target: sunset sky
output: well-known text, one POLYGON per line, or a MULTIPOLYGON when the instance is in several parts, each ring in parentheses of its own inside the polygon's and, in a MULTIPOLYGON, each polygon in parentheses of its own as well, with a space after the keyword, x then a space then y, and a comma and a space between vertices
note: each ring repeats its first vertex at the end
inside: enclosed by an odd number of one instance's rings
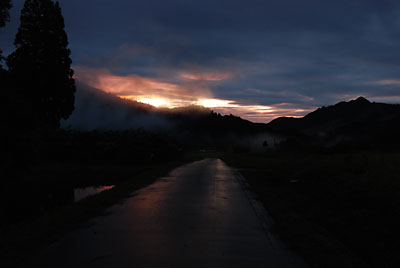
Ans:
MULTIPOLYGON (((338 0, 332 1, 310 0, 153 0, 61 0, 76 78, 86 84, 123 97, 148 103, 158 106, 176 107, 192 104, 203 105, 225 114, 231 113, 256 122, 267 122, 278 116, 298 116, 306 114, 317 107, 355 98, 361 95, 374 101, 400 103, 400 2, 393 0, 338 0)), ((12 41, 19 25, 19 16, 24 0, 13 0, 14 7, 11 11, 11 21, 0 33, 0 47, 7 56, 13 49, 12 41)))

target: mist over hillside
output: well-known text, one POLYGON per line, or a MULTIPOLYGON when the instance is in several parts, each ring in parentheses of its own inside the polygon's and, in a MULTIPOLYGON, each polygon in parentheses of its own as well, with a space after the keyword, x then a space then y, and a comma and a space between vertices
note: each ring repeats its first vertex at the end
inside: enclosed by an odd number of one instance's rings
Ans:
POLYGON ((65 129, 81 131, 91 131, 96 130, 107 131, 140 130, 168 133, 184 143, 203 148, 230 148, 234 147, 247 148, 251 148, 251 150, 262 150, 265 140, 270 147, 276 144, 279 139, 269 134, 266 130, 266 125, 261 123, 254 123, 233 115, 223 115, 213 112, 211 109, 199 106, 191 106, 175 108, 171 109, 167 108, 157 108, 153 106, 135 101, 120 98, 114 95, 92 87, 77 81, 77 89, 75 106, 75 110, 69 119, 61 122, 61 126, 65 129))
POLYGON ((77 88, 75 105, 75 109, 71 116, 66 120, 62 120, 61 125, 64 128, 68 128, 86 131, 95 130, 114 130, 137 129, 151 130, 160 129, 168 129, 172 127, 173 123, 157 114, 155 107, 135 101, 123 99, 111 94, 89 86, 81 82, 77 81, 77 88))
POLYGON ((157 108, 151 105, 142 103, 128 99, 124 99, 77 81, 77 88, 75 106, 75 110, 69 119, 62 121, 61 127, 80 130, 119 130, 134 129, 175 131, 180 130, 205 130, 218 133, 228 131, 234 131, 237 133, 252 133, 257 132, 265 127, 265 124, 259 123, 253 123, 249 121, 233 115, 221 115, 212 111, 211 109, 200 106, 193 105, 184 107, 172 108, 157 108))

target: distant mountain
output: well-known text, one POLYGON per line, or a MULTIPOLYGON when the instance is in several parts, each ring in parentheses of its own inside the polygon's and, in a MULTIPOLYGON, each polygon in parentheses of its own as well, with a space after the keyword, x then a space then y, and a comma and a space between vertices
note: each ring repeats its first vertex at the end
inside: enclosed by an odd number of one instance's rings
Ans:
POLYGON ((118 97, 117 96, 89 86, 78 81, 75 105, 75 110, 68 120, 62 122, 62 127, 84 130, 93 130, 97 129, 110 130, 136 129, 157 130, 169 130, 173 129, 180 130, 190 130, 216 132, 226 132, 245 133, 257 131, 264 128, 265 124, 257 124, 232 115, 224 116, 213 112, 211 109, 195 105, 170 109, 166 108, 157 108, 153 106, 135 101, 118 97))
POLYGON ((301 118, 280 117, 267 124, 267 128, 274 132, 284 134, 292 140, 296 139, 306 146, 341 147, 366 147, 377 148, 385 147, 387 148, 399 146, 398 137, 400 133, 400 105, 388 104, 371 102, 363 97, 347 102, 340 102, 335 105, 321 108, 301 118))
POLYGON ((193 144, 203 147, 215 148, 221 146, 226 148, 234 144, 251 143, 256 143, 261 146, 265 138, 259 135, 266 132, 266 125, 252 122, 233 115, 223 115, 213 112, 211 109, 199 106, 190 106, 171 109, 165 108, 157 108, 153 106, 135 101, 120 98, 116 96, 91 87, 78 81, 75 105, 75 110, 69 119, 61 122, 62 128, 73 129, 82 131, 101 130, 105 131, 114 130, 130 130, 139 129, 160 132, 167 132, 182 141, 188 144, 193 144), (249 136, 258 138, 250 141, 249 136))

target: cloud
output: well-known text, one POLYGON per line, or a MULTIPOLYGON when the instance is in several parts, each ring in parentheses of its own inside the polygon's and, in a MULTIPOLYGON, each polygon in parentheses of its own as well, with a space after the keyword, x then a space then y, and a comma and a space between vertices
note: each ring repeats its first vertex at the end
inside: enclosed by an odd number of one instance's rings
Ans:
POLYGON ((281 104, 269 106, 263 105, 255 105, 251 103, 219 98, 214 98, 212 94, 212 84, 227 80, 234 76, 221 72, 207 72, 183 73, 171 80, 171 79, 160 77, 143 77, 136 75, 126 75, 122 76, 113 74, 108 69, 93 69, 76 65, 75 69, 76 78, 91 87, 100 89, 105 92, 110 93, 116 96, 133 100, 159 107, 167 107, 171 108, 192 105, 199 105, 210 108, 216 112, 223 114, 234 114, 255 122, 268 122, 278 116, 301 116, 312 109, 301 109, 281 104))
POLYGON ((384 79, 386 80, 382 80, 370 82, 368 84, 383 86, 400 86, 400 79, 384 79))
POLYGON ((207 98, 211 96, 209 81, 221 81, 223 78, 216 79, 216 76, 198 75, 187 73, 181 75, 173 79, 160 77, 145 77, 134 74, 124 75, 117 75, 106 69, 93 69, 81 66, 75 66, 75 76, 89 85, 93 87, 101 89, 106 92, 112 93, 118 96, 128 98, 135 100, 148 99, 152 98, 167 99, 171 101, 171 106, 181 106, 181 103, 191 104, 201 98, 207 98), (176 102, 177 105, 172 105, 176 102))
MULTIPOLYGON (((116 0, 111 4, 106 1, 90 1, 69 0, 61 2, 74 63, 77 67, 77 77, 82 78, 90 84, 127 97, 148 99, 157 95, 160 105, 168 100, 174 100, 175 105, 194 102, 201 98, 226 100, 241 106, 254 106, 253 110, 246 113, 236 107, 217 107, 227 113, 235 113, 254 118, 254 107, 263 106, 273 107, 290 115, 300 115, 312 109, 363 95, 373 100, 398 101, 400 97, 399 85, 400 51, 397 46, 400 42, 400 2, 395 0, 341 0, 331 1, 309 0, 273 0, 269 1, 249 0, 244 2, 240 0, 167 1, 161 0, 135 1, 116 0), (285 111, 280 104, 291 104, 290 110, 285 111)), ((7 53, 12 51, 12 43, 18 24, 18 13, 23 1, 15 1, 10 24, 1 31, 0 46, 7 53)), ((259 111, 256 117, 265 115, 265 122, 272 116, 278 116, 282 113, 266 113, 259 111)))
MULTIPOLYGON (((117 1, 115 9, 120 5, 125 7, 116 20, 108 23, 120 26, 119 20, 131 21, 128 16, 136 23, 123 25, 124 33, 131 33, 123 38, 118 36, 120 32, 110 34, 101 46, 110 49, 98 60, 92 60, 92 65, 81 64, 93 68, 107 68, 114 74, 124 76, 135 74, 180 86, 187 90, 190 86, 189 95, 201 95, 205 92, 207 97, 240 102, 244 104, 275 106, 281 103, 295 103, 298 109, 310 109, 359 96, 396 96, 395 89, 377 84, 366 84, 366 81, 379 81, 396 78, 400 64, 400 53, 398 49, 400 25, 398 15, 400 11, 398 1, 382 1, 364 0, 324 2, 313 0, 299 2, 294 0, 272 1, 251 0, 244 3, 236 0, 200 1, 171 1, 167 3, 156 0, 144 3, 124 3, 117 1), (125 14, 124 10, 133 10, 133 14, 125 14)), ((91 58, 99 57, 99 53, 89 53, 91 58)))
POLYGON ((219 81, 226 80, 229 78, 229 74, 223 73, 208 73, 198 74, 182 73, 181 76, 181 78, 188 80, 203 81, 219 81))

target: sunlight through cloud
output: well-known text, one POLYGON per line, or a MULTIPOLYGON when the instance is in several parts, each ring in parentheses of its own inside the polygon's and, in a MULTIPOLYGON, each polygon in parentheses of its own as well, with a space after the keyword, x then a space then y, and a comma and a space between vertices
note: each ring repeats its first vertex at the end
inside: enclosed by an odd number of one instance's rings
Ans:
POLYGON ((158 108, 175 108, 193 105, 202 106, 222 114, 233 114, 254 122, 268 122, 277 117, 284 116, 289 116, 296 117, 304 115, 311 110, 297 108, 279 104, 273 105, 266 105, 242 103, 234 100, 224 99, 219 99, 212 96, 210 86, 206 83, 227 79, 228 75, 219 73, 196 75, 189 74, 181 75, 181 80, 173 80, 161 77, 145 77, 133 74, 124 76, 112 74, 108 69, 92 69, 79 66, 75 68, 76 74, 76 78, 97 89, 114 94, 119 97, 151 105, 158 108), (187 84, 187 80, 193 81, 187 84))
POLYGON ((168 107, 172 106, 169 101, 163 99, 157 98, 145 98, 143 99, 137 99, 137 101, 143 103, 148 104, 154 106, 158 108, 159 107, 168 107))

